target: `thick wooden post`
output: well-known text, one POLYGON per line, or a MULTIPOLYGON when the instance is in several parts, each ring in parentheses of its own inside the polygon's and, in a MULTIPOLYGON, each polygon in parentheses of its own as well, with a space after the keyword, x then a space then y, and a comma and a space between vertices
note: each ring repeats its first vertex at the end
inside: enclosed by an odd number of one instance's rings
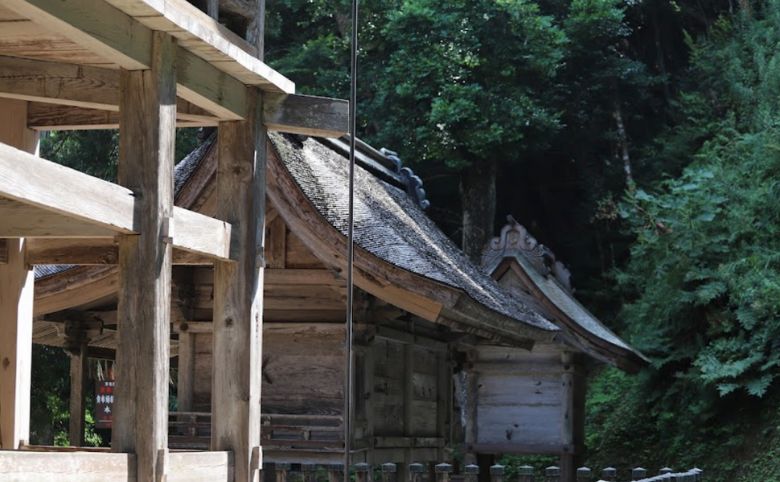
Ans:
MULTIPOLYGON (((31 365, 34 275, 32 270, 25 263, 25 239, 7 239, 4 244, 5 263, 0 263, 0 345, 0 449, 16 449, 29 439, 31 365)), ((37 155, 38 135, 27 127, 27 101, 0 98, 0 142, 37 155)))
POLYGON ((561 358, 563 371, 561 376, 562 390, 562 441, 566 451, 561 454, 560 461, 561 482, 574 482, 577 478, 577 469, 581 462, 583 450, 584 428, 584 408, 585 402, 583 380, 578 370, 576 356, 572 353, 564 352, 561 358))
POLYGON ((172 249, 168 239, 172 234, 174 145, 176 113, 175 43, 170 35, 156 31, 153 35, 151 70, 120 71, 120 151, 118 171, 118 182, 134 192, 138 235, 119 235, 119 269, 117 367, 112 437, 112 451, 136 453, 137 480, 141 482, 165 480, 168 404, 172 249))
POLYGON ((262 328, 262 305, 264 258, 266 149, 266 133, 261 121, 262 109, 260 93, 254 88, 247 88, 247 98, 249 102, 247 121, 221 122, 218 129, 217 217, 232 224, 231 258, 236 262, 216 262, 214 270, 214 313, 212 393, 212 432, 211 445, 213 450, 230 450, 234 452, 236 482, 257 482, 262 461, 260 442, 260 411, 262 328))
POLYGON ((89 339, 83 326, 79 322, 67 321, 65 326, 67 350, 70 356, 70 385, 69 408, 69 445, 79 447, 84 445, 85 413, 86 384, 88 379, 88 362, 87 351, 89 339))

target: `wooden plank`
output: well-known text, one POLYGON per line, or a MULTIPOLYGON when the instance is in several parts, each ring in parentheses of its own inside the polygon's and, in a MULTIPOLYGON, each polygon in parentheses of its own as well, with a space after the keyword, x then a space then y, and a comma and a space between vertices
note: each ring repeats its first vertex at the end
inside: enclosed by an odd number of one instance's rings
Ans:
POLYGON ((135 463, 135 455, 131 454, 84 452, 2 451, 0 455, 0 479, 18 482, 34 482, 47 481, 70 482, 104 482, 108 480, 115 482, 136 482, 135 463))
POLYGON ((0 238, 0 264, 6 264, 8 261, 8 242, 6 239, 0 238))
POLYGON ((132 452, 136 454, 138 479, 152 481, 165 480, 167 469, 164 458, 159 456, 161 450, 167 451, 167 439, 171 296, 172 247, 165 239, 173 213, 173 171, 174 165, 176 84, 173 67, 176 47, 170 36, 155 32, 152 44, 152 64, 149 70, 121 71, 120 159, 117 178, 124 185, 141 195, 136 204, 141 235, 119 237, 119 265, 120 287, 117 313, 119 324, 117 355, 117 386, 113 417, 112 450, 118 452, 132 452))
MULTIPOLYGON (((0 339, 0 382, 0 447, 4 449, 16 449, 29 440, 31 365, 34 283, 34 273, 24 261, 25 239, 14 239, 5 241, 6 264, 0 264, 0 331, 3 335, 0 339)), ((27 103, 23 101, 0 101, 0 110, 3 114, 4 121, 0 123, 0 142, 11 143, 30 152, 37 152, 37 135, 25 128, 27 103)), ((14 181, 20 184, 23 177, 19 177, 14 181)))
MULTIPOLYGON (((256 85, 264 91, 291 94, 295 92, 295 84, 262 62, 262 55, 252 46, 185 0, 166 0, 163 8, 155 5, 164 20, 168 22, 170 31, 181 31, 185 33, 182 37, 195 40, 189 47, 195 55, 205 56, 203 52, 217 53, 219 57, 211 59, 213 65, 248 85, 256 85), (219 62, 217 58, 224 59, 219 62)), ((159 0, 137 0, 137 3, 157 4, 159 0)), ((159 23, 157 28, 164 28, 159 23)))
POLYGON ((78 45, 71 40, 25 18, 10 22, 3 22, 3 27, 0 31, 0 52, 7 56, 28 58, 42 60, 51 60, 82 65, 101 65, 107 67, 115 67, 111 62, 96 54, 78 45))
MULTIPOLYGON (((118 265, 118 245, 113 238, 66 239, 60 238, 32 238, 27 241, 26 262, 31 265, 51 264, 94 265, 118 265)), ((213 262, 212 258, 175 248, 173 252, 173 265, 211 265, 213 262)))
POLYGON ((264 106, 264 122, 268 130, 306 135, 308 136, 337 138, 346 134, 348 130, 348 101, 322 97, 300 95, 268 94, 265 99, 264 106))
POLYGON ((63 63, 51 62, 10 57, 0 57, 0 96, 35 101, 45 100, 51 103, 77 106, 87 108, 118 111, 118 77, 119 73, 115 70, 63 63))
POLYGON ((247 114, 247 100, 245 96, 246 90, 241 82, 224 72, 217 70, 205 60, 189 52, 184 47, 179 47, 177 59, 177 78, 180 83, 178 90, 180 97, 210 112, 221 119, 232 120, 244 119, 247 114))
MULTIPOLYGON (((23 152, 4 144, 0 144, 0 196, 63 215, 64 220, 71 218, 123 234, 133 234, 144 221, 135 215, 135 205, 143 200, 135 198, 130 190, 23 152), (74 190, 81 195, 73 196, 74 190), (17 179, 26 179, 23 184, 17 179)), ((173 211, 173 221, 171 225, 177 228, 172 240, 175 246, 184 250, 224 259, 229 255, 229 238, 230 226, 225 223, 191 211, 176 207, 173 211)), ((67 236, 67 223, 59 222, 66 230, 55 235, 67 236)))
MULTIPOLYGON (((225 62, 220 62, 215 66, 184 47, 180 47, 177 53, 177 74, 181 96, 197 105, 226 119, 243 119, 246 104, 241 97, 243 89, 238 88, 244 83, 254 83, 266 89, 290 93, 294 92, 294 84, 228 40, 211 21, 207 24, 197 21, 202 12, 182 1, 176 2, 169 1, 162 5, 154 0, 154 8, 164 8, 162 14, 185 31, 190 31, 201 40, 200 45, 214 47, 225 55, 225 62), (244 74, 243 79, 238 79, 226 70, 237 69, 244 74)), ((8 0, 5 6, 31 19, 53 32, 57 32, 125 69, 134 70, 148 68, 151 61, 151 38, 153 30, 118 8, 106 3, 87 0, 71 0, 67 2, 50 2, 46 0, 8 0)), ((144 0, 148 5, 153 0, 144 0)))
POLYGON ((501 443, 509 445, 517 444, 521 445, 535 443, 554 445, 563 445, 561 438, 560 405, 552 405, 530 406, 525 405, 515 406, 508 405, 496 406, 486 406, 479 404, 477 416, 479 427, 477 443, 501 443))
POLYGON ((5 144, 0 144, 0 195, 57 213, 108 228, 117 232, 129 234, 133 232, 133 201, 132 192, 120 186, 97 179, 77 171, 17 150, 5 144), (74 196, 72 192, 79 192, 79 196, 74 196), (25 178, 23 183, 17 181, 25 178))
POLYGON ((242 482, 257 482, 262 464, 260 448, 260 394, 261 386, 263 289, 265 213, 266 161, 266 133, 261 124, 262 100, 258 91, 250 88, 245 91, 248 114, 246 121, 220 123, 218 130, 217 217, 232 225, 234 243, 232 249, 237 263, 216 262, 214 269, 214 316, 212 388, 211 392, 213 408, 211 450, 229 450, 235 454, 235 480, 242 482))
POLYGON ((61 214, 0 197, 0 237, 10 238, 27 237, 62 237, 85 238, 112 238, 116 233, 114 231, 95 224, 65 217, 61 214))
MULTIPOLYGON (((92 130, 119 129, 119 116, 118 112, 61 105, 32 102, 28 114, 28 128, 40 131, 92 130)), ((193 120, 191 116, 183 115, 177 111, 176 128, 217 126, 218 121, 215 117, 210 120, 193 120)), ((191 105, 185 101, 180 101, 180 103, 191 105)))
POLYGON ((227 481, 233 480, 233 461, 231 452, 210 452, 171 452, 168 459, 169 467, 167 482, 204 482, 227 481))

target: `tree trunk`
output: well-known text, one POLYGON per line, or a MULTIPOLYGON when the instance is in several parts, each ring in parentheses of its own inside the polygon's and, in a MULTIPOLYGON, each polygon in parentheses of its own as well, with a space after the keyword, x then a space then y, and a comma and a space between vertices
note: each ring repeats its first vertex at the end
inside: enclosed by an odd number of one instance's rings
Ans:
POLYGON ((460 175, 460 191, 462 203, 462 248, 466 255, 474 262, 479 264, 484 247, 493 234, 496 206, 496 186, 497 160, 474 161, 471 166, 463 170, 460 175))
POLYGON ((615 108, 613 115, 616 122, 618 141, 623 168, 626 180, 626 185, 629 190, 633 190, 635 184, 634 183, 631 160, 629 154, 628 139, 622 114, 622 110, 619 102, 615 102, 615 108))

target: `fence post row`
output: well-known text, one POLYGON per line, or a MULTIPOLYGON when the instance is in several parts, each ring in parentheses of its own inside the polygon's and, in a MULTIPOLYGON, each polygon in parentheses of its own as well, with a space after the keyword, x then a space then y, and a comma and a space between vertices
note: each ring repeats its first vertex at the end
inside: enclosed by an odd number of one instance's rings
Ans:
POLYGON ((385 463, 381 465, 381 470, 382 482, 396 482, 397 467, 395 463, 385 463))
POLYGON ((534 474, 533 467, 526 465, 518 467, 518 482, 534 482, 534 474))
POLYGON ((464 482, 477 482, 479 473, 479 466, 474 464, 469 464, 464 467, 463 472, 464 478, 464 482))
POLYGON ((409 478, 410 482, 422 482, 425 470, 425 466, 420 463, 413 463, 408 465, 409 474, 409 478))
POLYGON ((593 477, 592 470, 587 467, 581 467, 576 470, 576 478, 577 482, 590 482, 593 477))
POLYGON ((647 478, 647 471, 646 469, 641 467, 637 467, 637 468, 632 469, 631 475, 632 479, 632 481, 638 481, 647 478))
MULTIPOLYGON (((639 466, 631 470, 631 481, 636 482, 659 482, 663 481, 682 482, 703 482, 703 471, 697 468, 675 473, 671 467, 665 467, 659 470, 658 475, 647 478, 648 470, 639 466)), ((326 470, 328 482, 343 482, 343 466, 339 464, 299 464, 303 482, 317 482, 317 471, 320 466, 326 470)), ((291 482, 292 463, 264 463, 264 469, 267 473, 264 477, 264 481, 281 482, 291 482)), ((434 466, 435 482, 453 482, 454 467, 448 463, 441 463, 434 466)), ((420 463, 408 464, 409 482, 423 482, 430 479, 425 476, 427 465, 420 463)), ((353 466, 356 482, 372 482, 372 466, 366 463, 358 463, 353 466)), ((385 463, 380 466, 381 472, 381 482, 397 482, 398 466, 394 463, 385 463)), ((535 482, 534 468, 528 465, 522 465, 517 468, 517 482, 535 482)), ((463 482, 478 482, 479 466, 470 464, 463 467, 462 476, 463 482)), ((544 469, 544 475, 540 480, 544 482, 560 482, 561 470, 556 466, 551 466, 544 469)), ((505 482, 505 466, 497 464, 490 467, 490 482, 505 482)), ((576 482, 593 482, 595 477, 591 468, 581 467, 576 470, 576 482)), ((608 467, 601 470, 601 477, 598 482, 617 482, 617 470, 613 467, 608 467)))
POLYGON ((502 465, 497 464, 490 467, 491 482, 503 482, 505 467, 502 465))
POLYGON ((607 482, 616 482, 617 480, 617 469, 613 467, 607 467, 602 470, 602 474, 601 476, 602 480, 606 481, 607 482))
POLYGON ((560 482, 560 468, 556 466, 550 466, 545 469, 545 482, 560 482))
POLYGON ((370 475, 370 465, 366 463, 358 463, 353 466, 357 482, 369 482, 371 478, 370 475))

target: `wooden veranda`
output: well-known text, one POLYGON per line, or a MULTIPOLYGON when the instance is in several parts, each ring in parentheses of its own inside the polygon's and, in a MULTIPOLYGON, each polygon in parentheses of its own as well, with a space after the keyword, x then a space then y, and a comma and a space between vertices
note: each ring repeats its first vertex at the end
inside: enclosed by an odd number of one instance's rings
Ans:
MULTIPOLYGON (((346 101, 295 95, 295 85, 262 62, 262 15, 246 22, 254 46, 219 24, 217 2, 209 0, 206 13, 184 0, 1 0, 0 5, 0 302, 0 469, 15 468, 14 480, 169 480, 257 480, 263 463, 260 436, 260 405, 266 130, 325 136, 343 136, 347 126, 346 101), (28 444, 34 278, 25 248, 38 237, 62 240, 59 263, 78 264, 82 245, 113 238, 118 240, 119 287, 118 292, 117 390, 111 451, 47 452, 19 451, 28 444), (214 349, 211 453, 168 451, 168 397, 171 303, 171 270, 174 263, 214 265, 213 345, 214 349), (213 218, 172 205, 175 127, 214 126, 218 128, 217 213, 213 218), (119 128, 120 148, 117 184, 107 182, 37 157, 39 130, 119 128)), ((263 12, 262 1, 231 1, 228 9, 263 12)))

